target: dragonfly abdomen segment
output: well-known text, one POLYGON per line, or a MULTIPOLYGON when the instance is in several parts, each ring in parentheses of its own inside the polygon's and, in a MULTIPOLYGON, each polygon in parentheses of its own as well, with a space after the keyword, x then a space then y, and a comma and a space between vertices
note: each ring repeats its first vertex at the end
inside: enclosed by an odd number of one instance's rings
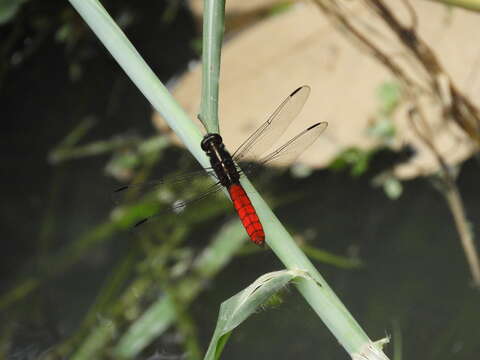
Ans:
POLYGON ((240 184, 232 184, 228 189, 231 198, 238 215, 252 242, 258 245, 262 245, 265 239, 265 235, 263 227, 255 210, 248 196, 243 188, 240 184))

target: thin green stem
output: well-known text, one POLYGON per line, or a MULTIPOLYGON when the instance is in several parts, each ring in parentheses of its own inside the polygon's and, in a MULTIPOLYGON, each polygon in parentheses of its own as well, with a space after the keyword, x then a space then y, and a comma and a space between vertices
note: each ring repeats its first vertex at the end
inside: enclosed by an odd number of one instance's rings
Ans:
POLYGON ((448 5, 465 8, 466 10, 480 11, 480 0, 430 0, 433 1, 438 2, 443 4, 448 5))
POLYGON ((219 80, 220 73, 221 51, 224 29, 225 0, 206 0, 204 6, 203 29, 202 52, 202 85, 201 108, 199 117, 209 133, 219 133, 218 106, 219 80))

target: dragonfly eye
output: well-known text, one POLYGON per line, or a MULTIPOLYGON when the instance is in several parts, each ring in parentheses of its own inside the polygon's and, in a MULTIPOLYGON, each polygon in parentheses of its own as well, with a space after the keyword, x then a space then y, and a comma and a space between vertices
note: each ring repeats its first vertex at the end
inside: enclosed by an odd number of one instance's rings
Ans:
POLYGON ((221 136, 218 134, 214 133, 210 133, 206 135, 205 135, 201 143, 201 146, 202 150, 206 152, 210 150, 212 146, 220 146, 223 144, 223 140, 221 136))

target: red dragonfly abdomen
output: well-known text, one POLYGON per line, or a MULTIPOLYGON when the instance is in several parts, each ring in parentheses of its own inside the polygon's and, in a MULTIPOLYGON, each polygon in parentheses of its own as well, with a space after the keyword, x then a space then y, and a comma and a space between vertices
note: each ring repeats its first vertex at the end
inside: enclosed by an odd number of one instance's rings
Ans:
POLYGON ((228 189, 229 193, 239 217, 251 240, 253 242, 258 245, 262 245, 265 239, 265 235, 263 227, 255 210, 248 196, 242 186, 234 183, 228 189))

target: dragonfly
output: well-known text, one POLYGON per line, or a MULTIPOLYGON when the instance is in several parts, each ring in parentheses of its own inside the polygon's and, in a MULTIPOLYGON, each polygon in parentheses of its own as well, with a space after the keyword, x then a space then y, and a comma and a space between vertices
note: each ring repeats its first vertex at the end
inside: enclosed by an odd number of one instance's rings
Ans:
MULTIPOLYGON (((211 186, 207 192, 193 199, 174 203, 170 210, 184 209, 187 204, 204 198, 225 188, 230 196, 234 207, 251 241, 260 246, 265 242, 265 232, 256 210, 240 181, 241 177, 252 172, 253 169, 278 160, 285 161, 293 161, 315 142, 328 125, 328 122, 318 122, 310 126, 285 143, 269 153, 265 154, 277 141, 286 130, 302 109, 310 93, 310 87, 305 85, 293 91, 277 108, 268 119, 231 154, 227 149, 220 134, 216 133, 206 133, 201 142, 201 147, 208 157, 211 167, 202 171, 203 176, 210 175, 215 179, 215 183, 211 186), (245 161, 247 154, 249 159, 253 159, 255 165, 250 164, 246 166, 237 165, 245 161)), ((191 175, 187 174, 170 180, 172 182, 184 181, 201 174, 197 173, 191 175)), ((153 214, 138 221, 133 227, 140 226, 160 214, 153 214)), ((135 184, 119 187, 115 192, 120 192, 136 185, 135 184)), ((167 181, 159 181, 158 184, 165 184, 167 181)))

